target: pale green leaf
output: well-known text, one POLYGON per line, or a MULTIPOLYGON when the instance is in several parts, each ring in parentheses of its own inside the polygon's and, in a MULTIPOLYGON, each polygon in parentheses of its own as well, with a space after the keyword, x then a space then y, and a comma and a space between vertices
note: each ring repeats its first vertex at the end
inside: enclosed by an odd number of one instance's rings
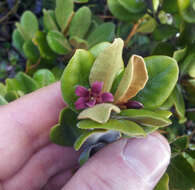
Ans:
POLYGON ((107 48, 97 57, 94 63, 89 76, 89 80, 91 85, 95 82, 97 81, 99 82, 103 82, 103 92, 108 92, 111 90, 113 82, 119 72, 120 74, 121 70, 123 70, 124 67, 122 58, 122 54, 124 43, 120 38, 118 38, 107 48))
POLYGON ((89 120, 84 120, 79 122, 77 126, 81 129, 101 129, 117 131, 122 133, 131 137, 144 137, 146 135, 144 130, 139 125, 134 122, 126 120, 120 120, 110 119, 107 123, 103 124, 100 124, 96 122, 89 120))
POLYGON ((91 108, 86 109, 81 112, 78 116, 78 119, 89 119, 99 123, 106 123, 110 118, 111 112, 113 111, 117 113, 120 113, 120 108, 119 108, 116 106, 112 104, 106 103, 101 103, 103 104, 98 104, 91 108))

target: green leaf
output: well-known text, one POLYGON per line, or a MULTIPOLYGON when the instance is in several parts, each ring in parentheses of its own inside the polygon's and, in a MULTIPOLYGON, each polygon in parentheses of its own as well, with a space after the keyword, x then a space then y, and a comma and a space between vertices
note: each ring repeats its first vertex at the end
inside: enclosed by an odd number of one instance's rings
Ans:
POLYGON ((156 12, 158 9, 160 4, 160 0, 152 0, 152 3, 154 12, 156 12))
POLYGON ((190 141, 188 136, 184 135, 185 136, 180 136, 176 138, 173 142, 172 141, 170 145, 171 145, 172 154, 173 153, 177 152, 181 152, 183 151, 189 147, 189 141, 190 141))
POLYGON ((112 45, 111 45, 102 52, 96 59, 90 73, 89 79, 91 86, 95 81, 104 82, 102 91, 104 92, 108 92, 110 91, 115 78, 116 78, 117 74, 118 74, 123 70, 124 66, 122 58, 122 54, 124 43, 120 38, 116 39, 115 40, 112 45))
POLYGON ((81 121, 77 124, 78 128, 83 129, 101 129, 117 131, 122 133, 131 137, 144 137, 146 135, 144 130, 139 125, 134 122, 126 120, 120 120, 110 119, 107 123, 103 124, 98 123, 90 120, 85 120, 81 121))
POLYGON ((24 40, 18 29, 15 29, 12 35, 12 38, 14 47, 16 47, 16 49, 17 49, 21 52, 23 52, 23 48, 24 40))
POLYGON ((167 173, 165 173, 158 183, 154 190, 169 190, 169 177, 167 173))
POLYGON ((23 51, 26 57, 31 61, 35 63, 37 62, 40 57, 40 54, 38 49, 37 46, 35 46, 31 40, 27 41, 26 41, 23 46, 23 51))
POLYGON ((47 41, 49 46, 54 52, 62 55, 65 54, 69 53, 71 50, 71 48, 67 40, 63 35, 63 34, 57 31, 50 31, 47 35, 47 41))
POLYGON ((185 58, 183 62, 180 66, 180 71, 181 75, 183 75, 187 73, 188 72, 191 65, 194 65, 195 61, 195 53, 192 53, 190 54, 185 58))
POLYGON ((130 12, 133 13, 138 13, 143 12, 146 8, 146 3, 142 0, 118 0, 121 5, 122 6, 130 12))
POLYGON ((155 47, 152 52, 152 55, 163 55, 172 56, 175 48, 174 47, 170 42, 159 42, 155 47))
POLYGON ((69 24, 71 20, 73 13, 74 5, 73 0, 56 0, 56 5, 55 14, 57 22, 60 27, 62 32, 63 32, 67 29, 66 28, 69 24))
POLYGON ((23 38, 23 39, 27 40, 31 40, 34 36, 36 32, 37 32, 39 27, 38 25, 38 21, 35 15, 30 11, 25 11, 22 16, 21 19, 21 23, 19 24, 18 22, 16 25, 19 31, 23 38))
POLYGON ((163 2, 162 7, 165 12, 170 13, 174 13, 178 12, 178 9, 177 0, 170 0, 172 1, 168 0, 163 0, 163 2))
POLYGON ((45 10, 44 8, 43 12, 44 16, 43 17, 44 28, 47 32, 52 31, 59 31, 56 21, 55 16, 55 12, 52 10, 45 10))
POLYGON ((172 112, 167 110, 163 110, 157 109, 158 110, 153 110, 154 112, 162 116, 163 117, 168 119, 168 118, 172 116, 172 112))
POLYGON ((38 48, 40 52, 42 58, 43 57, 45 59, 50 60, 54 59, 56 56, 56 54, 52 51, 48 45, 46 37, 46 33, 39 31, 38 31, 35 36, 35 38, 33 38, 33 42, 38 48))
POLYGON ((189 156, 190 154, 190 158, 191 156, 194 160, 195 158, 195 150, 187 150, 186 152, 189 156))
MULTIPOLYGON (((171 121, 165 117, 162 116, 162 115, 152 111, 143 109, 137 110, 139 109, 129 109, 125 110, 122 110, 120 114, 122 116, 127 116, 124 118, 130 120, 135 121, 135 122, 145 126, 152 127, 163 127, 167 126, 171 124, 171 121)), ((124 119, 123 117, 122 118, 124 119)))
POLYGON ((56 81, 55 78, 55 77, 51 71, 47 69, 42 69, 38 70, 38 71, 34 73, 33 77, 34 79, 38 84, 40 88, 41 88, 50 84, 54 83, 56 81))
POLYGON ((0 94, 0 106, 8 104, 7 100, 0 94))
POLYGON ((149 126, 151 127, 144 126, 143 128, 146 134, 148 135, 158 130, 160 128, 158 127, 153 127, 149 126))
POLYGON ((128 64, 126 68, 125 69, 123 76, 116 91, 115 96, 115 103, 118 104, 126 102, 130 99, 134 97, 139 91, 143 89, 145 85, 148 80, 148 75, 145 63, 143 58, 139 56, 135 55, 133 55, 130 59, 128 64))
POLYGON ((7 91, 6 86, 2 83, 0 83, 0 95, 3 96, 5 95, 7 91))
POLYGON ((148 34, 152 33, 155 29, 157 25, 157 23, 155 19, 153 17, 146 15, 144 18, 144 19, 140 26, 138 27, 137 32, 139 32, 143 34, 148 34))
POLYGON ((7 102, 11 102, 19 98, 19 97, 16 91, 10 91, 6 93, 4 98, 5 98, 7 102))
POLYGON ((22 72, 21 72, 17 74, 15 78, 16 78, 16 79, 19 83, 21 86, 23 92, 25 93, 29 93, 34 91, 38 89, 38 85, 36 81, 24 73, 22 72))
POLYGON ((191 78, 195 78, 195 62, 194 62, 189 66, 188 73, 191 78))
POLYGON ((113 111, 117 113, 120 113, 120 108, 119 108, 116 106, 112 104, 106 103, 101 103, 103 104, 98 104, 91 108, 86 109, 81 112, 78 116, 78 119, 89 119, 99 123, 106 123, 110 118, 111 112, 113 111))
POLYGON ((70 25, 69 30, 69 34, 72 38, 72 36, 76 36, 80 38, 84 38, 88 31, 91 24, 91 12, 89 8, 85 6, 84 6, 79 9, 78 9, 73 18, 70 25))
POLYGON ((22 90, 20 83, 14 78, 10 79, 8 79, 10 78, 6 79, 5 83, 6 81, 6 88, 7 92, 11 91, 15 91, 22 90))
POLYGON ((107 3, 108 1, 108 5, 109 9, 114 16, 119 19, 123 21, 129 21, 127 22, 137 21, 142 15, 143 14, 139 15, 141 14, 134 14, 130 12, 122 6, 119 2, 119 0, 108 0, 107 3))
POLYGON ((107 41, 111 42, 114 38, 115 32, 115 25, 113 23, 107 22, 108 23, 104 23, 100 25, 92 32, 90 34, 87 39, 89 46, 90 47, 94 46, 94 45, 99 43, 102 42, 107 41))
POLYGON ((60 67, 56 66, 52 68, 51 71, 55 77, 56 81, 60 80, 61 77, 63 73, 63 71, 60 67))
POLYGON ((87 41, 80 38, 76 36, 72 36, 69 40, 70 44, 76 49, 88 49, 88 42, 87 41))
POLYGON ((178 62, 183 60, 187 52, 187 47, 185 47, 185 48, 174 51, 173 58, 178 62))
POLYGON ((172 159, 170 164, 168 168, 168 174, 170 178, 170 189, 188 190, 190 190, 195 187, 195 173, 192 168, 190 164, 188 163, 186 159, 185 159, 181 156, 177 156, 172 159))
POLYGON ((185 104, 183 96, 181 89, 182 88, 178 85, 177 85, 174 90, 172 94, 173 101, 175 108, 177 114, 179 118, 179 123, 183 123, 186 122, 187 118, 185 116, 185 104))
POLYGON ((195 23, 195 12, 194 5, 194 1, 190 0, 177 0, 179 9, 179 11, 181 15, 185 21, 191 23, 195 23))
POLYGON ((144 89, 138 93, 138 94, 135 99, 140 102, 144 104, 145 108, 155 109, 156 108, 160 107, 167 99, 170 95, 174 88, 178 79, 178 75, 179 71, 177 64, 175 60, 167 56, 152 56, 145 58, 145 60, 149 77, 149 79, 144 89))
POLYGON ((75 91, 77 85, 83 85, 81 86, 89 87, 89 74, 94 61, 94 59, 93 55, 89 52, 85 50, 78 49, 72 58, 69 62, 62 76, 61 80, 61 84, 62 94, 65 101, 69 106, 72 110, 76 111, 74 103, 75 103, 78 97, 76 96, 75 91))
POLYGON ((95 57, 97 58, 101 52, 102 52, 112 44, 108 42, 102 42, 98 44, 97 44, 90 49, 89 50, 94 56, 95 57))
POLYGON ((85 132, 82 134, 81 135, 76 141, 74 144, 74 148, 77 152, 81 147, 87 140, 89 138, 93 135, 96 135, 98 133, 103 134, 107 131, 105 130, 92 130, 94 131, 89 131, 85 132))
POLYGON ((90 0, 74 0, 74 2, 79 3, 86 3, 90 0))
POLYGON ((119 2, 119 0, 108 0, 108 5, 109 9, 114 16, 119 19, 123 21, 129 21, 127 22, 134 21, 135 21, 139 19, 142 15, 143 14, 139 15, 141 14, 134 14, 130 12, 122 6, 119 2))
POLYGON ((51 129, 50 134, 50 139, 56 144, 58 144, 64 146, 73 146, 73 145, 75 141, 80 135, 81 134, 80 130, 76 127, 77 119, 76 120, 77 115, 72 111, 68 108, 64 108, 61 112, 60 115, 60 119, 59 124, 58 124, 51 129))
POLYGON ((158 41, 167 40, 174 36, 175 36, 178 31, 175 27, 165 24, 164 24, 157 26, 158 27, 154 30, 153 35, 154 39, 158 41))

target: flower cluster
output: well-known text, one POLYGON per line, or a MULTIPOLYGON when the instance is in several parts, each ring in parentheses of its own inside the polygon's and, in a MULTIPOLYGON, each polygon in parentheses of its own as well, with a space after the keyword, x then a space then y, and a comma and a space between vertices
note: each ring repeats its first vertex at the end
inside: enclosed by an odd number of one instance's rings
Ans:
POLYGON ((91 89, 88 89, 82 86, 78 85, 75 92, 78 97, 79 97, 77 101, 75 102, 75 106, 77 110, 79 110, 84 109, 88 107, 92 107, 97 104, 103 103, 107 103, 112 102, 114 101, 114 97, 113 97, 112 93, 106 92, 102 92, 103 84, 103 82, 99 82, 97 81, 92 84, 91 89))

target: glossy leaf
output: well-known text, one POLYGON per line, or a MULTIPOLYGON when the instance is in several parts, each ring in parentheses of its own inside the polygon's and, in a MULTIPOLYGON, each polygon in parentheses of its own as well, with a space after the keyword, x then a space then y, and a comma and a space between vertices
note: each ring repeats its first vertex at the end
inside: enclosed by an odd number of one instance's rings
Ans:
POLYGON ((87 41, 80 38, 76 36, 72 36, 69 40, 70 44, 76 49, 80 49, 78 48, 83 49, 88 49, 88 42, 87 41))
POLYGON ((143 14, 139 15, 141 14, 134 14, 130 12, 122 6, 119 2, 119 0, 108 0, 108 5, 109 9, 114 16, 119 19, 123 21, 135 21, 139 19, 142 15, 143 14))
POLYGON ((38 83, 40 88, 41 88, 55 82, 56 81, 54 76, 53 73, 46 69, 42 69, 38 70, 38 71, 34 73, 33 77, 36 82, 38 83))
POLYGON ((108 23, 104 23, 98 26, 95 30, 91 32, 87 39, 88 43, 89 43, 89 47, 91 47, 101 42, 108 41, 110 42, 111 41, 114 39, 115 31, 115 25, 112 23, 106 22, 108 23))
POLYGON ((152 3, 154 12, 156 12, 158 9, 160 5, 160 0, 152 0, 152 3))
POLYGON ((172 94, 173 101, 175 108, 176 111, 179 118, 179 123, 183 123, 188 119, 185 116, 185 104, 181 89, 181 87, 177 85, 174 90, 172 94))
POLYGON ((163 117, 168 119, 169 118, 172 116, 172 112, 167 110, 155 109, 157 110, 153 110, 154 112, 163 117))
POLYGON ((131 137, 144 137, 145 135, 145 131, 139 125, 134 122, 126 120, 120 120, 110 119, 107 123, 103 124, 100 124, 96 122, 89 120, 85 120, 81 121, 76 125, 81 129, 101 129, 117 131, 122 133, 131 137))
POLYGON ((38 90, 38 85, 36 81, 24 73, 22 72, 21 72, 16 75, 16 79, 20 84, 23 92, 25 93, 29 93, 35 91, 37 88, 38 90))
POLYGON ((143 89, 148 79, 148 75, 145 63, 143 58, 139 56, 135 55, 133 55, 130 59, 128 64, 126 68, 125 69, 123 76, 116 91, 115 96, 115 103, 118 104, 126 102, 130 99, 134 97, 139 91, 143 89))
POLYGON ((126 116, 125 118, 129 120, 135 121, 136 122, 142 125, 150 127, 163 127, 167 126, 171 124, 171 121, 165 117, 162 116, 162 115, 152 111, 143 109, 137 110, 139 109, 130 109, 126 110, 122 110, 120 114, 122 116, 126 116))
POLYGON ((25 11, 22 16, 21 19, 21 23, 17 23, 16 25, 19 31, 23 38, 23 39, 27 40, 31 40, 34 36, 35 34, 38 30, 38 21, 35 15, 30 11, 25 11))
POLYGON ((24 40, 18 29, 15 29, 12 35, 12 38, 14 47, 15 47, 21 52, 23 52, 23 48, 24 40))
POLYGON ((17 78, 8 79, 10 78, 6 79, 5 84, 6 82, 6 90, 7 92, 12 91, 17 91, 22 90, 21 84, 19 83, 20 82, 15 79, 17 78))
POLYGON ((181 75, 183 75, 187 73, 188 72, 191 65, 195 64, 195 53, 192 53, 190 54, 185 58, 183 62, 180 66, 180 71, 181 75))
POLYGON ((179 72, 177 64, 175 60, 167 56, 153 56, 145 58, 145 60, 149 77, 149 79, 144 89, 136 96, 136 100, 142 102, 140 103, 144 104, 145 108, 150 108, 152 109, 160 107, 167 99, 170 95, 174 88, 178 79, 178 74, 179 72))
POLYGON ((74 148, 77 152, 85 142, 86 140, 87 142, 87 139, 91 137, 93 135, 97 135, 95 134, 100 133, 100 135, 101 135, 107 131, 104 130, 92 130, 94 131, 89 131, 85 132, 78 138, 74 144, 74 148))
POLYGON ((178 62, 183 60, 187 52, 187 47, 186 47, 182 49, 180 49, 175 51, 173 55, 173 58, 178 62))
POLYGON ((179 10, 181 15, 185 21, 191 23, 195 23, 195 11, 193 6, 194 1, 188 0, 182 1, 184 0, 179 0, 177 1, 178 3, 179 10))
POLYGON ((85 6, 84 6, 79 9, 78 9, 73 18, 70 25, 69 30, 69 35, 72 36, 76 36, 80 38, 84 38, 88 31, 91 24, 91 12, 89 8, 85 6))
POLYGON ((60 27, 62 32, 64 32, 66 28, 69 24, 71 20, 73 13, 74 5, 73 0, 56 0, 56 5, 55 14, 57 22, 60 27))
POLYGON ((48 45, 46 37, 46 33, 40 31, 38 32, 37 32, 34 39, 33 38, 33 43, 37 46, 40 52, 42 58, 43 57, 45 59, 46 59, 50 60, 55 58, 56 56, 56 54, 52 51, 48 45))
POLYGON ((117 74, 121 72, 122 69, 123 71, 124 64, 123 66, 122 54, 124 43, 119 37, 117 40, 116 38, 112 45, 105 49, 96 59, 92 68, 89 77, 89 79, 91 86, 95 81, 104 82, 102 91, 104 92, 108 92, 110 91, 115 78, 116 78, 117 74))
POLYGON ((180 153, 189 147, 189 141, 190 141, 188 136, 184 135, 184 136, 177 137, 170 145, 171 145, 171 149, 173 153, 177 152, 181 152, 180 153))
POLYGON ((69 106, 72 110, 76 111, 74 103, 78 98, 75 93, 76 86, 79 85, 87 87, 89 87, 89 76, 92 65, 93 65, 94 59, 93 55, 89 52, 88 51, 79 49, 76 52, 72 58, 69 62, 62 76, 61 80, 61 84, 62 94, 65 101, 69 106))
POLYGON ((112 104, 106 103, 102 103, 104 104, 98 104, 91 108, 86 109, 81 112, 78 116, 78 119, 89 119, 99 123, 106 123, 110 118, 111 112, 113 111, 117 113, 120 113, 120 109, 116 106, 112 104))
POLYGON ((55 53, 63 55, 64 54, 66 54, 70 52, 71 50, 71 48, 67 40, 63 35, 63 34, 57 31, 50 31, 47 35, 47 41, 49 46, 55 53))
POLYGON ((160 128, 158 127, 153 127, 149 126, 151 127, 144 126, 143 128, 146 134, 148 135, 158 130, 160 128))
POLYGON ((43 17, 44 29, 47 31, 59 31, 56 21, 55 16, 55 12, 52 10, 45 10, 44 8, 43 12, 44 16, 43 17))
POLYGON ((148 34, 152 33, 155 29, 157 25, 157 23, 155 19, 150 16, 146 15, 144 18, 144 19, 141 25, 138 27, 137 32, 139 32, 143 34, 148 34))
POLYGON ((154 39, 158 41, 170 39, 171 37, 175 36, 178 31, 177 30, 175 27, 165 24, 161 25, 160 25, 154 30, 153 35, 154 39))
POLYGON ((89 51, 95 56, 93 57, 98 57, 101 52, 102 52, 112 44, 108 42, 102 42, 98 44, 89 49, 89 51))
POLYGON ((29 41, 26 41, 23 46, 23 51, 26 57, 33 62, 36 63, 40 57, 40 54, 38 49, 33 43, 30 39, 29 41))
POLYGON ((19 97, 16 91, 10 91, 6 93, 4 98, 6 98, 4 99, 8 102, 11 102, 19 98, 19 97))
POLYGON ((170 164, 168 168, 168 174, 170 178, 170 189, 188 190, 189 190, 195 187, 195 173, 192 168, 190 164, 188 163, 186 159, 181 156, 177 156, 172 159, 170 164))
POLYGON ((130 12, 133 13, 139 13, 145 10, 146 8, 146 3, 142 0, 118 0, 121 5, 130 12))
POLYGON ((163 0, 163 2, 162 7, 165 12, 170 13, 174 13, 178 12, 178 7, 177 0, 170 0, 172 1, 168 0, 163 0))
POLYGON ((0 106, 7 104, 8 104, 7 100, 0 94, 0 106))
POLYGON ((81 132, 76 126, 76 121, 77 123, 76 117, 77 117, 75 113, 68 108, 64 108, 61 112, 60 115, 60 119, 59 124, 58 124, 52 128, 52 129, 50 132, 50 137, 52 141, 53 142, 60 145, 65 146, 73 146, 74 143, 76 139, 80 136, 81 132))
POLYGON ((169 190, 169 177, 167 173, 165 173, 158 183, 154 190, 169 190))

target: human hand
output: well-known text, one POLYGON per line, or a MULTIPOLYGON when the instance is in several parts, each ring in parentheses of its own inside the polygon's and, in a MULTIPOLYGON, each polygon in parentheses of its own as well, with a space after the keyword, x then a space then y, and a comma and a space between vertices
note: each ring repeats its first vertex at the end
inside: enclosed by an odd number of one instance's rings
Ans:
POLYGON ((65 106, 61 96, 60 87, 59 82, 25 96, 20 99, 5 106, 0 107, 0 190, 92 190, 152 190, 165 171, 170 159, 170 149, 168 143, 161 135, 157 133, 150 135, 146 138, 142 139, 123 139, 107 146, 97 153, 81 168, 73 175, 73 171, 77 165, 78 153, 71 148, 67 147, 62 147, 52 144, 49 139, 50 128, 57 123, 60 110, 65 106))

